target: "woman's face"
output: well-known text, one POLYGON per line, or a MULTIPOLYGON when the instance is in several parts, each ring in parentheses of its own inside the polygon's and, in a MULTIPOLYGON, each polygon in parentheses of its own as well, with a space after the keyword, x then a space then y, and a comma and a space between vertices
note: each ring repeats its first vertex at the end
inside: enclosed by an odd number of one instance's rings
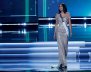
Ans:
POLYGON ((63 11, 63 7, 60 3, 59 8, 60 9, 58 10, 63 11))

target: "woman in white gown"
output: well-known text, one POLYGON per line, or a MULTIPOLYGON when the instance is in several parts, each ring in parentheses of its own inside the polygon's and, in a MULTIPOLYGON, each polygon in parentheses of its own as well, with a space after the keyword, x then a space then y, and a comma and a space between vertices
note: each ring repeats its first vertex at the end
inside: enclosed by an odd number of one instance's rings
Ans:
POLYGON ((59 13, 57 13, 55 18, 56 20, 55 29, 54 34, 54 38, 57 39, 58 49, 59 53, 58 51, 59 55, 59 69, 62 68, 67 68, 67 57, 68 45, 68 41, 69 31, 67 25, 68 23, 69 25, 70 33, 70 37, 72 34, 72 30, 71 17, 69 12, 67 12, 67 10, 66 5, 62 3, 62 4, 59 5, 59 13))

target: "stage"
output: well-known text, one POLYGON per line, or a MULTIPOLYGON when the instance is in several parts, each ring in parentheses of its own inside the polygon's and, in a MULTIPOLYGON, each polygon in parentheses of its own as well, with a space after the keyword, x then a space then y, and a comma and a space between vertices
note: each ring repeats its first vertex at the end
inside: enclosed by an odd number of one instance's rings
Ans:
MULTIPOLYGON (((0 0, 0 71, 5 72, 91 72, 91 9, 90 11, 91 4, 91 0, 84 0, 78 1, 80 0, 75 0, 75 4, 73 0, 0 0), (54 27, 56 22, 55 21, 55 16, 57 12, 58 14, 58 7, 59 3, 65 3, 67 6, 69 14, 71 18, 72 26, 72 37, 68 36, 68 47, 67 66, 67 70, 61 71, 57 69, 58 65, 58 47, 57 42, 54 38, 54 27), (84 4, 86 4, 85 6, 84 8, 84 4)), ((67 25, 68 27, 69 30, 69 25, 67 25)))
MULTIPOLYGON (((1 62, 0 67, 0 71, 15 71, 13 70, 17 71, 26 70, 32 71, 30 70, 35 71, 58 71, 57 67, 58 59, 58 53, 57 42, 36 42, 32 43, 0 43, 0 64, 1 62), (55 68, 50 68, 53 66, 55 68)), ((68 71, 72 71, 87 70, 91 70, 91 47, 90 49, 91 45, 91 42, 79 41, 69 41, 68 46, 68 54, 67 61, 68 71)))

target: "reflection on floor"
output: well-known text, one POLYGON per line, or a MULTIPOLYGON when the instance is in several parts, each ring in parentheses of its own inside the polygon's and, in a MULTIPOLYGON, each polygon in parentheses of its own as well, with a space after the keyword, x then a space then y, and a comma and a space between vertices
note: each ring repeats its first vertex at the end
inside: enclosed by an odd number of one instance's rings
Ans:
MULTIPOLYGON (((55 42, 36 42, 32 43, 0 43, 0 70, 3 71, 3 70, 7 71, 11 70, 9 71, 16 70, 29 70, 29 71, 31 70, 35 72, 38 71, 58 71, 57 67, 58 63, 58 54, 57 43, 55 42), (55 68, 51 69, 52 65, 55 68)), ((83 70, 91 70, 91 42, 79 41, 69 41, 69 46, 67 62, 68 62, 68 71, 83 70)))
MULTIPOLYGON (((58 62, 58 53, 57 44, 55 40, 53 38, 54 28, 51 23, 48 26, 48 23, 46 27, 46 25, 39 25, 38 27, 38 31, 27 31, 27 28, 28 26, 25 27, 25 24, 22 28, 20 25, 21 29, 21 30, 17 31, 19 30, 15 28, 15 30, 7 31, 6 28, 4 30, 0 30, 0 63, 0 71, 17 72, 59 72, 57 68, 58 62), (55 68, 50 68, 53 66, 55 68)), ((88 26, 80 25, 78 26, 74 26, 72 27, 73 33, 71 39, 69 36, 69 46, 67 62, 68 62, 68 72, 91 72, 90 69, 91 71, 91 26, 88 26), (90 71, 87 71, 88 70, 90 71)))
MULTIPOLYGON (((24 24, 24 26, 20 25, 13 26, 15 25, 11 26, 11 27, 8 31, 7 29, 7 25, 1 26, 0 33, 0 43, 3 43, 1 42, 5 43, 9 42, 7 43, 13 43, 11 42, 15 43, 24 42, 22 43, 26 42, 29 43, 30 42, 34 42, 49 41, 55 41, 53 37, 54 31, 54 25, 53 24, 41 25, 39 23, 38 28, 39 29, 34 31, 34 30, 31 31, 32 28, 30 24, 30 26, 28 25, 25 26, 24 24)), ((69 36, 69 41, 85 41, 90 42, 91 40, 91 26, 90 25, 84 26, 84 24, 80 25, 82 24, 76 24, 78 25, 73 24, 72 31, 72 37, 70 38, 69 36)), ((34 27, 36 27, 35 24, 34 27)))

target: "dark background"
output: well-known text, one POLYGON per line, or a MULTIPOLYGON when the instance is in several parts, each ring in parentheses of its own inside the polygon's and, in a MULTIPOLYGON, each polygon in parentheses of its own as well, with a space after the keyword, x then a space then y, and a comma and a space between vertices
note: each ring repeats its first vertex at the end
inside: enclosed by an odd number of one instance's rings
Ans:
POLYGON ((37 0, 0 0, 0 22, 3 23, 19 23, 28 22, 29 23, 33 22, 37 22, 38 18, 37 20, 37 8, 38 10, 37 6, 38 8, 37 4, 37 0))

